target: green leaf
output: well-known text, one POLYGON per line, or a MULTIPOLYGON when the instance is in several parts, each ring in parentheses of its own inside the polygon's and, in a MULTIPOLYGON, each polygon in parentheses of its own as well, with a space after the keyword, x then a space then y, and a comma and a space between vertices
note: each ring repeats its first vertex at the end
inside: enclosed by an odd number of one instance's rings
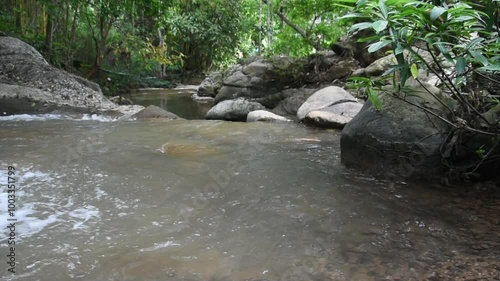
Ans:
POLYGON ((435 45, 437 46, 439 50, 443 55, 449 62, 454 63, 454 61, 445 45, 440 42, 435 45))
POLYGON ((469 42, 466 46, 466 49, 472 49, 478 44, 484 41, 485 39, 481 37, 477 37, 475 38, 470 41, 469 42))
POLYGON ((388 12, 387 7, 385 3, 385 0, 379 0, 379 7, 384 19, 387 19, 388 17, 388 12))
POLYGON ((465 73, 466 64, 466 60, 464 56, 458 58, 455 67, 456 67, 457 75, 460 76, 465 73))
POLYGON ((397 55, 402 54, 404 52, 405 48, 398 42, 396 47, 394 51, 394 54, 397 55))
POLYGON ((489 64, 488 60, 482 53, 475 51, 469 51, 470 55, 484 66, 488 66, 489 64))
POLYGON ((444 7, 439 6, 435 6, 431 11, 430 17, 431 21, 434 21, 447 11, 444 7))
POLYGON ((478 68, 478 70, 489 71, 500 71, 500 65, 491 65, 487 66, 478 68))
POLYGON ((398 68, 400 67, 395 66, 391 66, 380 76, 382 77, 386 76, 395 72, 400 69, 398 68))
POLYGON ((359 23, 355 24, 351 27, 349 31, 351 32, 354 31, 362 30, 373 27, 371 26, 374 24, 370 22, 362 22, 364 23, 359 23))
POLYGON ((368 97, 369 101, 374 105, 377 110, 383 109, 382 108, 383 106, 381 101, 379 97, 375 94, 371 88, 369 88, 367 89, 368 97))
POLYGON ((386 20, 379 20, 375 22, 374 22, 372 26, 374 30, 378 33, 382 31, 387 27, 388 23, 388 21, 386 20))
POLYGON ((414 62, 411 66, 410 70, 413 78, 416 79, 417 79, 419 72, 417 65, 414 62))
POLYGON ((386 46, 392 42, 391 40, 383 40, 385 41, 381 41, 371 44, 369 48, 368 47, 368 52, 371 53, 375 52, 381 49, 386 46))
POLYGON ((341 17, 336 19, 336 20, 340 20, 352 18, 362 18, 366 17, 366 16, 359 13, 349 13, 341 17))

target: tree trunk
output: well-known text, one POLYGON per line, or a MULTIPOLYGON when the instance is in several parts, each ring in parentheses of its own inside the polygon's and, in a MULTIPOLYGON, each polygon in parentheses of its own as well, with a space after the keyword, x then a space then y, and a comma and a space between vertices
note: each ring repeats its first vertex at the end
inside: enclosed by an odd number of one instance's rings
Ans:
POLYGON ((46 52, 46 60, 50 62, 52 53, 53 45, 54 30, 53 25, 53 18, 52 13, 48 12, 46 16, 47 20, 46 21, 45 32, 46 38, 45 42, 46 52))
MULTIPOLYGON (((286 15, 277 9, 274 12, 280 19, 293 29, 307 41, 316 51, 320 51, 325 49, 321 46, 321 45, 319 40, 316 38, 312 38, 312 37, 307 31, 303 29, 299 26, 291 21, 286 15)), ((262 0, 265 2, 264 3, 268 4, 268 0, 262 0)))

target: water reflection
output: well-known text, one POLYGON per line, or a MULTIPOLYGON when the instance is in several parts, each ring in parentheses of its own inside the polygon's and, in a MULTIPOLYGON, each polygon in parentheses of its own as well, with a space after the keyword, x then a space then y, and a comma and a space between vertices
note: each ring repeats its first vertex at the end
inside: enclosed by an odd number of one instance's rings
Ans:
POLYGON ((132 93, 130 97, 131 100, 140 105, 146 106, 151 105, 155 105, 173 113, 183 118, 191 120, 196 119, 205 119, 206 114, 212 106, 212 100, 204 101, 195 101, 190 97, 197 91, 186 89, 162 89, 160 90, 143 90, 132 93))

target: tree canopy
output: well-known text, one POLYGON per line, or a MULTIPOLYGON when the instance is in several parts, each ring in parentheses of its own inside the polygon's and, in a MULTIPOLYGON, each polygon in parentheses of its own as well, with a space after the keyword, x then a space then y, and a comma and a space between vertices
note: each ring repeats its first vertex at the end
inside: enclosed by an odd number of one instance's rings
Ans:
POLYGON ((71 71, 80 71, 91 79, 100 68, 119 70, 135 74, 155 73, 161 76, 165 69, 200 72, 209 71, 224 66, 251 55, 262 54, 266 55, 281 54, 300 56, 325 48, 328 44, 337 40, 346 30, 335 20, 349 8, 345 4, 353 5, 352 0, 316 0, 312 1, 298 0, 95 0, 6 0, 6 4, 0 10, 0 30, 9 35, 19 37, 38 48, 50 62, 71 71), (158 73, 159 65, 163 65, 162 72, 158 73))

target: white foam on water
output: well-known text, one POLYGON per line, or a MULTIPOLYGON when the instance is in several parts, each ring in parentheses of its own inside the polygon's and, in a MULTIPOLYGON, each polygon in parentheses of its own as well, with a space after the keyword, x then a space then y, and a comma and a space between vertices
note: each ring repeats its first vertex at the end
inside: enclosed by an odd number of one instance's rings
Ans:
POLYGON ((86 121, 92 121, 109 122, 113 122, 119 120, 119 118, 115 118, 108 116, 101 115, 95 114, 84 114, 82 118, 79 120, 86 121))
MULTIPOLYGON (((16 204, 15 217, 16 233, 17 239, 20 239, 31 236, 41 231, 48 226, 58 221, 58 217, 63 213, 58 212, 48 215, 43 213, 44 218, 34 217, 38 213, 35 209, 37 203, 26 203, 21 206, 17 200, 16 204)), ((0 194, 0 204, 1 208, 0 217, 0 222, 7 222, 7 219, 11 218, 6 209, 8 205, 8 192, 4 192, 0 194)), ((0 232, 0 243, 8 238, 8 230, 6 229, 0 232)))
MULTIPOLYGON (((15 218, 16 232, 16 238, 21 240, 34 235, 56 224, 65 226, 61 222, 69 222, 73 229, 84 229, 88 227, 87 223, 93 219, 101 217, 98 209, 92 205, 80 206, 75 206, 75 201, 72 196, 62 198, 52 191, 60 187, 61 180, 54 174, 28 168, 21 171, 16 171, 16 197, 14 217, 10 217, 7 209, 8 207, 9 194, 5 185, 0 186, 0 222, 7 223, 9 218, 15 218)), ((5 227, 0 229, 0 244, 5 243, 9 234, 9 230, 5 227)), ((7 174, 7 170, 0 170, 0 173, 4 179, 7 174)), ((97 189, 96 194, 105 195, 104 191, 97 189)))
POLYGON ((95 206, 89 205, 82 207, 76 209, 69 212, 68 215, 75 219, 78 219, 74 222, 73 227, 73 229, 77 229, 85 228, 89 227, 83 224, 94 218, 96 218, 100 217, 100 212, 95 206))
POLYGON ((139 250, 142 252, 148 252, 157 250, 163 248, 165 248, 173 246, 181 246, 181 244, 171 241, 167 241, 163 243, 155 243, 154 246, 146 248, 139 250))
POLYGON ((39 171, 27 171, 25 172, 19 172, 19 177, 17 180, 18 183, 24 183, 29 180, 39 182, 41 181, 46 182, 52 181, 55 177, 51 175, 50 174, 39 171))
POLYGON ((59 120, 70 119, 68 118, 70 117, 59 114, 20 114, 18 115, 0 116, 0 121, 38 121, 55 120, 59 120))
POLYGON ((37 121, 60 120, 64 120, 87 121, 110 122, 126 120, 127 118, 118 117, 114 117, 96 114, 83 114, 83 116, 71 116, 60 114, 20 114, 18 115, 0 116, 0 121, 37 121))

